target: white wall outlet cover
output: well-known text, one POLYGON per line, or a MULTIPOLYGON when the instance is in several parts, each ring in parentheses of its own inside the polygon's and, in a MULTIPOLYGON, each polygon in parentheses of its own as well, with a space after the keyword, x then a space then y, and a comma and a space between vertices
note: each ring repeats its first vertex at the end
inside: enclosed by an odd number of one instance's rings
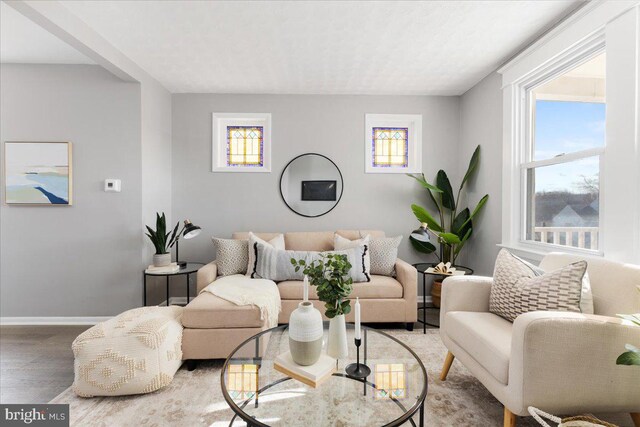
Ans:
POLYGON ((107 192, 121 192, 121 180, 117 179, 105 179, 104 187, 104 191, 107 192))

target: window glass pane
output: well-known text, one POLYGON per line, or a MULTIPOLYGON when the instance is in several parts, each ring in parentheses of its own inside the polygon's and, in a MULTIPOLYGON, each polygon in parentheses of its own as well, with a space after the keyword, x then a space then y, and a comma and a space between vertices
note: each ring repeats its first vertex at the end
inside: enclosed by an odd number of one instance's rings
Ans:
POLYGON ((527 240, 597 250, 599 233, 599 155, 576 161, 527 169, 527 240))
POLYGON ((372 137, 373 167, 388 167, 393 166, 408 167, 408 128, 400 128, 374 127, 372 137))
POLYGON ((605 54, 603 53, 532 90, 531 95, 532 100, 533 160, 547 159, 565 153, 605 146, 605 54))
POLYGON ((263 127, 257 126, 227 126, 227 166, 263 166, 263 127))

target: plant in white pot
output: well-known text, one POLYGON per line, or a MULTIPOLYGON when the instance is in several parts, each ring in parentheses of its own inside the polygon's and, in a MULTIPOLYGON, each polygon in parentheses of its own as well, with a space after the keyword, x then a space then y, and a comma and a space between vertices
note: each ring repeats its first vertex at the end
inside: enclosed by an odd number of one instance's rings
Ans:
POLYGON ((160 214, 156 212, 156 229, 154 230, 148 226, 146 226, 147 231, 146 235, 148 236, 155 248, 156 252, 153 257, 153 265, 157 267, 167 266, 167 265, 171 264, 171 255, 170 250, 176 242, 179 236, 178 234, 179 222, 177 223, 172 232, 166 232, 166 218, 164 213, 160 214))
POLYGON ((352 278, 348 276, 352 266, 349 262, 346 255, 328 253, 321 255, 321 259, 313 261, 307 264, 305 260, 297 260, 292 257, 291 262, 295 267, 296 272, 302 269, 304 274, 308 276, 311 285, 315 286, 319 300, 325 303, 325 315, 330 319, 329 336, 327 346, 327 354, 332 357, 341 358, 348 356, 345 316, 352 310, 348 298, 352 291, 352 278))

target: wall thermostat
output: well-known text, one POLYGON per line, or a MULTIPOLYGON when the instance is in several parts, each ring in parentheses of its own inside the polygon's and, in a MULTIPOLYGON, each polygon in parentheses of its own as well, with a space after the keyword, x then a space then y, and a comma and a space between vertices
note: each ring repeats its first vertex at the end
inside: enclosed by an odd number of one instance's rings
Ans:
POLYGON ((121 180, 117 179, 106 179, 104 183, 104 191, 107 192, 121 192, 121 180))

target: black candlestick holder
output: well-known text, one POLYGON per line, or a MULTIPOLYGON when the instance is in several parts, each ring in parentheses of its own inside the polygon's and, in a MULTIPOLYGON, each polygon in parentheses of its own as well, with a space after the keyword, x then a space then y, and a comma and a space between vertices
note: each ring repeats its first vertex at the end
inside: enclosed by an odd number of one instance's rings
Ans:
POLYGON ((355 342, 357 354, 357 362, 350 364, 346 366, 345 371, 348 376, 361 379, 367 378, 371 373, 371 369, 365 364, 360 364, 359 350, 361 343, 361 339, 355 339, 355 342))

